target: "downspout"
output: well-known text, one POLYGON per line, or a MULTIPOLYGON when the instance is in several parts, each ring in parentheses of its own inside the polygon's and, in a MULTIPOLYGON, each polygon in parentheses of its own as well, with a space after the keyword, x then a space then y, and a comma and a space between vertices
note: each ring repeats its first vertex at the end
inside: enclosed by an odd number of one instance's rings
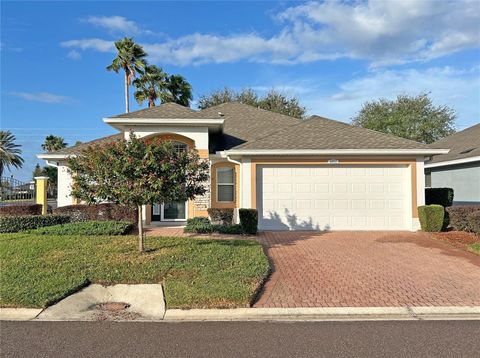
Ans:
MULTIPOLYGON (((239 185, 240 186, 239 191, 239 207, 240 209, 243 205, 242 204, 243 188, 242 184, 243 182, 242 173, 243 175, 242 168, 242 163, 238 161, 231 159, 227 154, 226 158, 228 162, 239 165, 240 172, 239 185)), ((238 211, 237 214, 238 216, 238 211)))
POLYGON ((55 163, 48 161, 50 160, 45 160, 45 161, 48 167, 49 166, 54 167, 58 169, 58 162, 55 162, 55 163))

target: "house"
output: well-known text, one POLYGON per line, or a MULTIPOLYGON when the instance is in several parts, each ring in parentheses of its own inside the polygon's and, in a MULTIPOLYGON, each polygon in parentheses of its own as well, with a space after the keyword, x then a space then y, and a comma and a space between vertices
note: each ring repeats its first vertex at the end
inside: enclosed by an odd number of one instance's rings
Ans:
POLYGON ((127 138, 131 130, 142 138, 157 137, 173 141, 179 150, 190 147, 198 150, 200 157, 209 160, 211 167, 209 187, 205 195, 189 202, 156 203, 144 207, 146 224, 183 222, 188 218, 207 215, 207 208, 256 208, 259 212, 259 230, 416 230, 419 226, 417 206, 424 204, 424 161, 427 156, 447 153, 448 149, 439 149, 405 139, 365 129, 317 116, 302 120, 238 103, 227 103, 198 111, 170 103, 106 118, 104 122, 118 130, 118 134, 39 156, 51 164, 58 165, 58 206, 74 204, 69 191, 71 180, 65 160, 90 144, 127 138))
POLYGON ((444 138, 430 145, 433 148, 451 148, 450 152, 445 154, 439 154, 434 156, 425 163, 426 187, 449 187, 454 189, 454 205, 480 205, 480 123, 444 138))

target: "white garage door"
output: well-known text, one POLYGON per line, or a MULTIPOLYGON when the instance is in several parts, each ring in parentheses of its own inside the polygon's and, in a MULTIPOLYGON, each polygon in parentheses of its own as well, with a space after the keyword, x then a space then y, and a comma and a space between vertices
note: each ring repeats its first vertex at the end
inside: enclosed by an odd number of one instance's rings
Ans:
POLYGON ((410 213, 411 191, 408 166, 346 166, 340 165, 318 166, 263 166, 257 165, 257 205, 259 212, 259 230, 391 230, 408 229, 410 213))

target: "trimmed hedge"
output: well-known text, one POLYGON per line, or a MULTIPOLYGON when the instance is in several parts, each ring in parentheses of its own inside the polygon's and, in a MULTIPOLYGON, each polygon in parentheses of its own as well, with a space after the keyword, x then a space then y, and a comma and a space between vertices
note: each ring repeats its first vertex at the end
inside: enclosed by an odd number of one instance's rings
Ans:
POLYGON ((222 225, 212 224, 208 218, 204 217, 196 217, 196 218, 187 219, 187 223, 184 229, 184 232, 189 233, 205 234, 208 233, 217 233, 231 235, 243 234, 242 226, 238 225, 222 225))
POLYGON ((0 206, 0 216, 14 216, 35 215, 42 215, 42 204, 35 204, 25 203, 23 204, 15 204, 0 206))
POLYGON ((245 233, 254 235, 257 233, 258 229, 258 211, 255 209, 239 209, 240 224, 242 228, 245 233))
POLYGON ((461 231, 469 231, 473 233, 474 229, 470 227, 468 216, 473 213, 480 211, 480 206, 454 206, 446 208, 450 218, 450 225, 454 230, 461 231))
POLYGON ((470 213, 467 217, 467 221, 469 225, 469 230, 474 233, 478 235, 480 235, 480 210, 470 213))
POLYGON ((425 205, 440 205, 444 207, 449 207, 453 205, 454 194, 454 190, 451 188, 425 188, 425 205))
POLYGON ((70 222, 70 217, 62 215, 36 215, 34 216, 10 216, 0 217, 0 233, 12 233, 21 231, 26 230, 36 229, 42 227, 64 224, 70 222))
POLYGON ((233 223, 234 208, 208 208, 207 210, 212 222, 216 223, 220 223, 223 225, 232 225, 233 223))
POLYGON ((85 222, 76 222, 35 229, 30 231, 30 233, 45 235, 108 235, 112 236, 121 235, 125 235, 131 232, 134 227, 133 223, 114 221, 89 221, 85 222))
POLYGON ((104 203, 100 204, 86 205, 84 204, 72 205, 60 207, 53 211, 54 214, 65 215, 70 216, 72 222, 85 221, 123 221, 135 223, 137 222, 137 209, 130 206, 126 206, 110 203, 104 203))
POLYGON ((209 219, 205 217, 197 217, 188 219, 186 225, 184 229, 184 232, 189 233, 211 233, 213 229, 209 219))
POLYGON ((421 225, 422 231, 431 232, 439 232, 442 230, 444 218, 445 211, 443 206, 439 205, 426 205, 418 207, 419 220, 421 225))

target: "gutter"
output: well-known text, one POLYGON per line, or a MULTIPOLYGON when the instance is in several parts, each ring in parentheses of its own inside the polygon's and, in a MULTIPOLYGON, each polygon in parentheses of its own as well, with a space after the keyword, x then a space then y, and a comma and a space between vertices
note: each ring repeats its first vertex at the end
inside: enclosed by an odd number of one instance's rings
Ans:
POLYGON ((480 156, 473 156, 475 157, 470 157, 466 158, 458 159, 447 161, 433 163, 427 164, 429 163, 425 163, 424 168, 431 168, 447 166, 452 165, 464 164, 473 162, 480 161, 480 156))
MULTIPOLYGON (((242 183, 243 183, 242 176, 242 163, 238 161, 232 159, 227 155, 224 157, 226 158, 228 162, 239 165, 240 172, 239 185, 240 186, 239 191, 239 206, 242 207, 242 194, 243 190, 242 183)), ((222 156, 223 158, 223 155, 222 156)))
POLYGON ((312 150, 308 149, 302 150, 268 150, 264 149, 256 150, 244 150, 240 149, 236 150, 234 149, 225 151, 224 152, 227 157, 230 155, 247 155, 251 156, 260 155, 283 156, 294 155, 423 155, 421 156, 429 155, 446 154, 451 150, 447 149, 326 149, 312 150))

